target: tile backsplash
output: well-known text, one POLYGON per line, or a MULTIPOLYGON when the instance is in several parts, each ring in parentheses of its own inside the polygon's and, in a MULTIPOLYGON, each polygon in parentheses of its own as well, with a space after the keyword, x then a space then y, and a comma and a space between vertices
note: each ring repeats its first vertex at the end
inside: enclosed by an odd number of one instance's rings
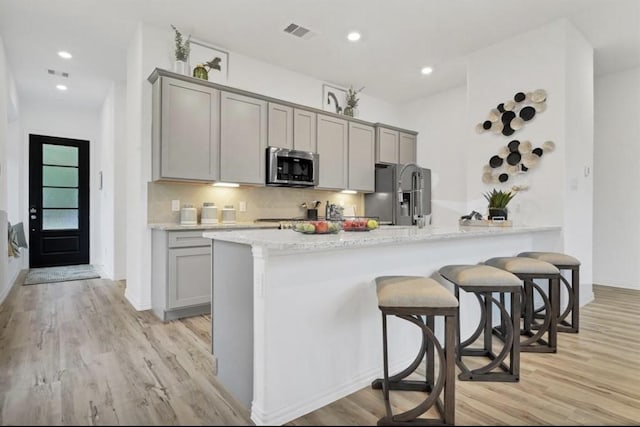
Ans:
POLYGON ((180 212, 172 212, 171 207, 172 200, 179 200, 181 206, 188 202, 198 209, 198 222, 203 202, 213 202, 218 207, 219 217, 222 208, 226 205, 232 205, 236 210, 236 221, 241 222, 250 222, 260 218, 283 218, 304 217, 306 213, 305 209, 299 206, 304 202, 309 203, 313 200, 319 200, 318 215, 323 217, 326 202, 342 205, 346 208, 354 206, 356 215, 364 215, 364 198, 362 194, 344 194, 337 192, 300 188, 278 187, 248 187, 230 188, 214 187, 209 184, 202 184, 167 182, 148 182, 148 223, 179 223, 180 212), (246 202, 246 212, 240 212, 239 205, 241 201, 246 202))

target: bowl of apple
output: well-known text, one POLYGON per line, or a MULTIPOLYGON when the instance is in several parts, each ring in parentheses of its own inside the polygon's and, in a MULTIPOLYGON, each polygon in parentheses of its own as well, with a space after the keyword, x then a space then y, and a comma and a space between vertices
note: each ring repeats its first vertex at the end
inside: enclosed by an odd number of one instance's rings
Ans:
POLYGON ((295 231, 304 234, 333 234, 337 233, 341 230, 341 226, 340 222, 321 220, 316 221, 302 221, 297 223, 293 229, 295 231))
POLYGON ((343 220, 342 228, 346 231, 370 231, 378 228, 379 226, 378 220, 376 218, 362 217, 355 217, 343 220))

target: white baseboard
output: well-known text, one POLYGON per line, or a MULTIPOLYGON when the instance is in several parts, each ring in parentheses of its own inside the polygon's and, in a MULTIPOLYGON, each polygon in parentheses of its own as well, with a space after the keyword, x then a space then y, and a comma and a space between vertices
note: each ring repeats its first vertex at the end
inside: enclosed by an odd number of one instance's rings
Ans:
MULTIPOLYGON (((257 425, 263 425, 267 426, 282 425, 293 420, 347 396, 365 387, 370 386, 372 381, 381 376, 382 366, 381 367, 366 371, 336 387, 307 400, 295 406, 287 406, 278 410, 272 411, 266 413, 252 406, 251 411, 251 419, 257 425)), ((410 358, 394 364, 390 364, 389 368, 391 372, 401 371, 405 368, 412 362, 414 358, 410 358)))
POLYGON ((131 291, 130 293, 128 286, 127 288, 126 286, 124 295, 127 300, 132 306, 135 310, 139 311, 143 311, 151 309, 152 307, 151 301, 139 301, 131 295, 131 291))

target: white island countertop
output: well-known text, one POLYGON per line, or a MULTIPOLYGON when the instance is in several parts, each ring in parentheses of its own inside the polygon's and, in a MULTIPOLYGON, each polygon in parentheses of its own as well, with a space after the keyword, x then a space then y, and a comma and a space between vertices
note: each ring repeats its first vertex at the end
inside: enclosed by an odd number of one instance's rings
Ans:
POLYGON ((248 245, 270 249, 289 251, 317 251, 333 249, 361 247, 412 242, 432 241, 476 237, 501 236, 561 230, 560 226, 523 226, 501 227, 479 227, 457 226, 446 227, 434 226, 427 226, 421 229, 416 227, 402 226, 389 226, 374 230, 362 232, 341 231, 335 234, 302 234, 291 229, 281 230, 242 230, 221 232, 209 231, 203 233, 203 237, 223 241, 248 245))

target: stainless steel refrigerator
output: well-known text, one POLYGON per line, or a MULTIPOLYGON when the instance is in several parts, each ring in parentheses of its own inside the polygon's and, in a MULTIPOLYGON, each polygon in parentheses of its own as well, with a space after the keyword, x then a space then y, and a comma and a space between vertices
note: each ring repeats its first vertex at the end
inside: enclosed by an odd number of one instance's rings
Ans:
POLYGON ((376 165, 375 172, 375 192, 364 195, 365 207, 365 215, 378 217, 381 224, 402 225, 416 225, 415 215, 420 212, 420 200, 422 208, 422 214, 426 220, 426 224, 430 224, 431 208, 431 169, 422 168, 416 165, 409 164, 405 165, 376 165), (422 182, 418 182, 421 176, 422 182), (422 192, 418 191, 421 187, 422 192))

